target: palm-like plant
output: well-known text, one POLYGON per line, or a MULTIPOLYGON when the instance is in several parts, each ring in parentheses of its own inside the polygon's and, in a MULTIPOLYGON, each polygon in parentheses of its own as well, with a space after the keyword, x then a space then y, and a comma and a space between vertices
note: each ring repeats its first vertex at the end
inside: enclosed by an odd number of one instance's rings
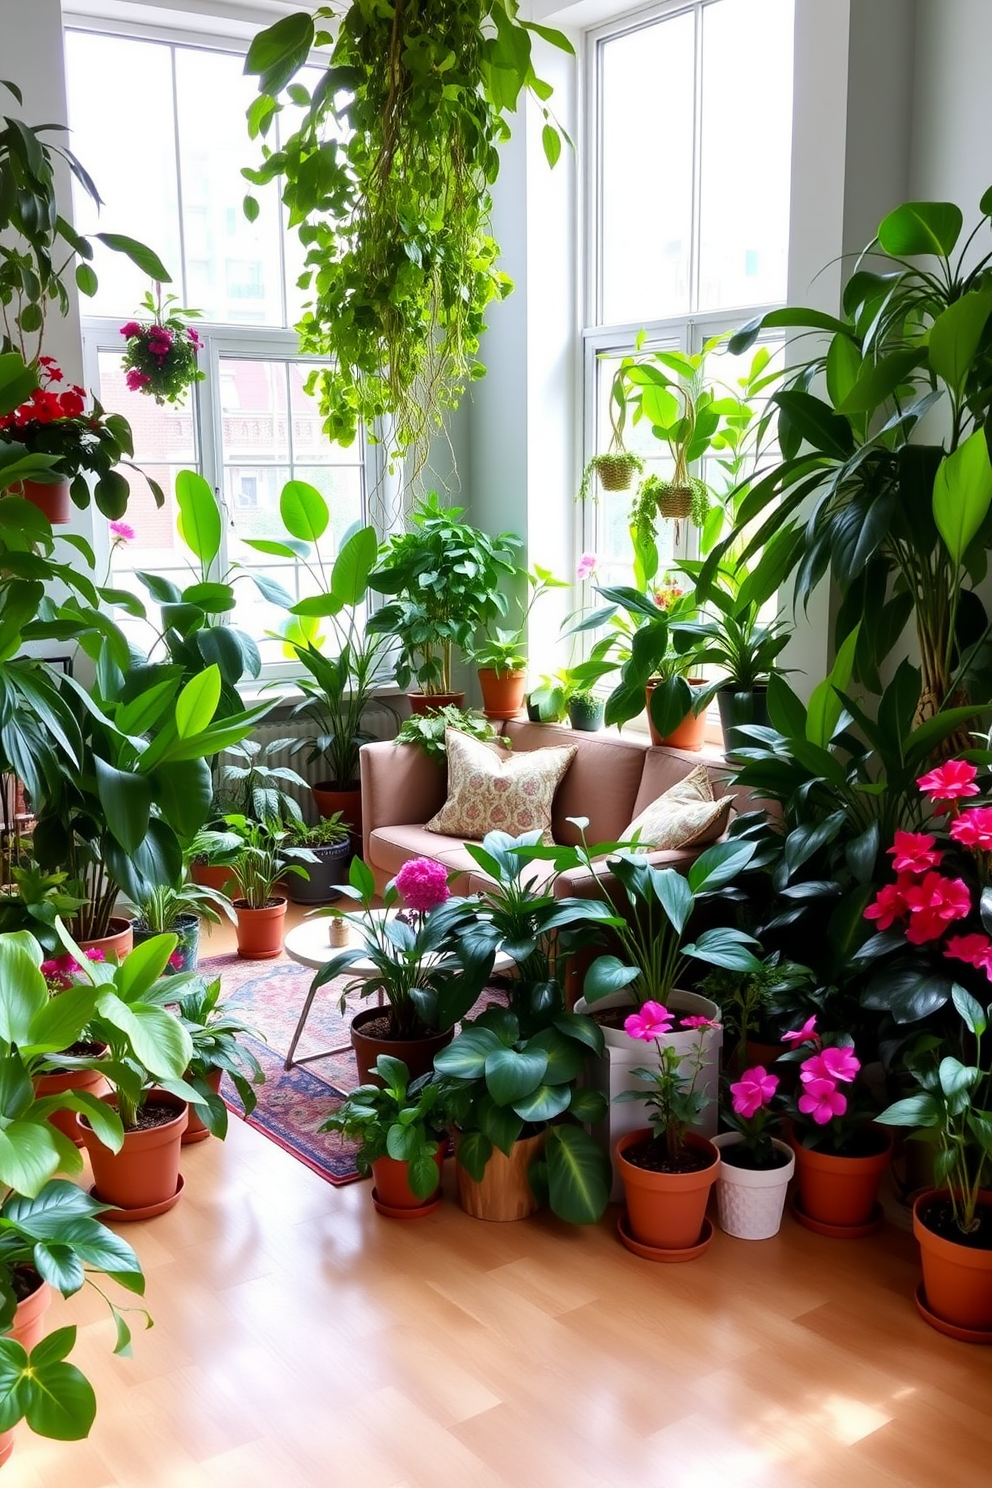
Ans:
POLYGON ((294 786, 303 790, 309 789, 305 780, 289 766, 268 763, 272 758, 297 747, 298 741, 291 738, 280 738, 264 744, 248 737, 226 751, 234 762, 223 763, 221 770, 221 793, 230 800, 234 814, 248 818, 264 825, 277 826, 287 821, 302 822, 302 811, 297 801, 282 787, 294 786))

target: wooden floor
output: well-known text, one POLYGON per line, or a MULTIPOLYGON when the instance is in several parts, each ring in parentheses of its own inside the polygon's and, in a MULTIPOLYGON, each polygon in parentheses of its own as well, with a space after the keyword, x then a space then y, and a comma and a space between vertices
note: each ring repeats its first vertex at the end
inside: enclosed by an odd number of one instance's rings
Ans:
POLYGON ((57 1445, 19 1428, 15 1454, 3 1472, 3 1488, 567 1488, 931 1488, 992 1482, 992 1352, 946 1341, 920 1321, 911 1302, 917 1275, 913 1239, 898 1227, 857 1243, 823 1240, 786 1219, 781 1235, 768 1243, 740 1242, 718 1233, 709 1253, 689 1265, 657 1266, 629 1255, 615 1238, 616 1209, 596 1228, 571 1229, 547 1215, 503 1226, 473 1221, 458 1210, 446 1172, 446 1201, 432 1217, 409 1225, 376 1216, 365 1183, 336 1190, 264 1138, 236 1122, 226 1144, 210 1141, 185 1151, 185 1197, 172 1213, 126 1230, 144 1260, 154 1329, 137 1335, 132 1360, 112 1357, 112 1327, 100 1299, 88 1291, 52 1309, 52 1326, 75 1320, 81 1331, 74 1357, 95 1384, 100 1411, 88 1442, 57 1445))

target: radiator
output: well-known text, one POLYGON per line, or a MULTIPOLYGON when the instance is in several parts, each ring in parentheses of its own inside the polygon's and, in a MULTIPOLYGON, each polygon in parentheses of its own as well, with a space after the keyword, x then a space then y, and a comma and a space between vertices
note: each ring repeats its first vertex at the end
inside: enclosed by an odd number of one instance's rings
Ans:
MULTIPOLYGON (((282 789, 298 803, 307 822, 315 822, 318 814, 308 786, 326 777, 326 767, 319 758, 311 765, 306 764, 307 752, 305 747, 297 751, 283 749, 268 757, 265 762, 269 767, 287 767, 296 771, 307 783, 306 787, 283 783, 282 789)), ((264 747, 278 739, 314 740, 319 732, 315 723, 306 717, 288 718, 269 716, 255 727, 251 737, 264 747)), ((398 725, 393 715, 385 706, 373 704, 366 711, 363 722, 366 731, 376 739, 387 740, 395 736, 398 725)), ((221 754, 219 763, 233 762, 228 754, 221 754)))

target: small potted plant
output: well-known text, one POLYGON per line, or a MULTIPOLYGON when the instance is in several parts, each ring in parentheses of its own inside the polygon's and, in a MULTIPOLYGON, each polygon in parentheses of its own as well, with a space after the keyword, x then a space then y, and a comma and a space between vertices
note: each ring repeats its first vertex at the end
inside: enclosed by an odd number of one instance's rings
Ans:
POLYGON ((318 1129, 338 1133, 345 1139, 359 1142, 354 1161, 361 1176, 373 1175, 372 1201, 377 1211, 388 1218, 417 1219, 435 1211, 440 1201, 441 1170, 447 1146, 446 1120, 439 1104, 440 1089, 432 1073, 412 1079, 403 1060, 380 1054, 373 1069, 378 1083, 363 1084, 349 1094, 339 1108, 318 1129))
POLYGON ((816 979, 810 968, 783 958, 779 951, 763 958, 758 971, 742 971, 714 968, 699 982, 699 990, 721 1006, 725 1033, 732 1041, 727 1061, 727 1068, 739 1074, 749 1065, 772 1063, 787 1050, 780 1033, 788 1024, 791 1010, 803 1008, 800 1024, 815 1008, 813 997, 816 979))
POLYGON ((584 502, 589 496, 593 476, 597 475, 603 490, 616 492, 630 489, 635 474, 643 469, 643 460, 636 454, 625 449, 623 440, 627 403, 624 386, 624 377, 629 359, 625 358, 616 369, 612 380, 609 402, 609 416, 611 432, 610 444, 606 453, 593 455, 583 472, 577 499, 584 502))
POLYGON ((161 283, 155 283, 155 295, 147 291, 141 306, 149 315, 151 322, 128 321, 119 331, 127 342, 122 364, 128 389, 154 398, 158 405, 182 403, 188 389, 207 376, 196 364, 202 343, 197 331, 185 323, 189 319, 199 317, 200 311, 180 308, 177 296, 163 296, 161 283))
POLYGON ((602 728, 605 709, 605 700, 588 689, 579 689, 573 693, 568 702, 568 712, 570 725, 575 730, 587 732, 595 732, 602 728))
POLYGON ((219 911, 232 921, 234 917, 229 898, 216 890, 193 883, 185 867, 178 882, 172 885, 160 885, 150 889, 135 906, 136 916, 132 923, 132 936, 135 945, 165 933, 175 933, 178 945, 170 958, 169 967, 172 971, 194 971, 197 963, 201 917, 214 925, 220 923, 219 911))
POLYGON ((505 615, 507 604, 499 589, 500 580, 517 572, 513 557, 521 539, 507 532, 493 537, 459 520, 463 512, 458 508, 443 509, 433 492, 412 514, 410 530, 392 537, 378 566, 369 577, 370 588, 387 596, 387 601, 367 620, 367 633, 393 635, 400 647, 394 675, 399 686, 406 690, 414 679, 420 691, 409 693, 411 710, 420 712, 449 703, 460 706, 465 694, 454 692, 453 666, 457 652, 470 652, 474 634, 505 615))
POLYGON ((719 1222, 724 1231, 738 1239, 759 1240, 773 1237, 780 1227, 787 1189, 795 1168, 795 1155, 788 1145, 768 1130, 775 1119, 771 1106, 779 1084, 779 1077, 759 1065, 743 1071, 738 1080, 729 1085, 730 1109, 724 1111, 724 1120, 733 1129, 712 1139, 722 1155, 716 1190, 719 1222))
POLYGON ((221 1001, 221 978, 197 982, 180 991, 175 1010, 192 1043, 193 1053, 184 1078, 202 1097, 204 1104, 190 1109, 187 1127, 182 1137, 182 1145, 203 1141, 209 1134, 224 1138, 227 1130, 227 1108, 219 1093, 222 1078, 226 1074, 234 1085, 242 1104, 245 1117, 249 1116, 257 1104, 256 1086, 264 1083, 264 1073, 256 1056, 240 1040, 246 1036, 264 1043, 264 1036, 240 1017, 230 1003, 221 1001))
POLYGON ((416 744, 428 757, 439 759, 446 758, 445 731, 450 728, 485 743, 497 741, 504 742, 493 723, 482 714, 446 704, 422 714, 413 714, 403 722, 396 736, 396 742, 400 744, 416 744))
POLYGON ((224 818, 228 826, 238 834, 241 844, 234 863, 234 875, 239 892, 232 902, 237 924, 238 955, 248 960, 272 959, 281 953, 288 899, 276 889, 289 876, 307 876, 308 870, 303 864, 311 862, 313 855, 308 849, 288 845, 288 829, 274 825, 265 825, 237 813, 224 818))
POLYGON ((705 1213, 710 1190, 719 1174, 720 1154, 712 1142, 690 1130, 700 1118, 710 1098, 699 1080, 707 1059, 703 1040, 714 1021, 698 1015, 680 1020, 693 1031, 688 1048, 682 1052, 663 1040, 675 1026, 675 1015, 662 1004, 650 999, 625 1019, 624 1029, 629 1038, 656 1044, 658 1063, 633 1071, 641 1086, 617 1094, 617 1101, 639 1101, 647 1104, 650 1126, 625 1133, 617 1143, 616 1155, 628 1211, 618 1230, 623 1243, 635 1253, 654 1260, 680 1261, 694 1259, 711 1243, 713 1231, 705 1213))
POLYGON ((557 579, 548 570, 536 565, 534 570, 521 575, 526 580, 531 592, 526 607, 519 605, 520 623, 513 629, 487 628, 482 641, 473 648, 472 657, 478 669, 483 698, 483 710, 487 718, 498 720, 515 718, 523 706, 526 681, 527 649, 527 627, 530 615, 537 600, 551 588, 568 588, 565 581, 557 579))
POLYGON ((302 848, 308 850, 313 860, 307 863, 305 879, 299 874, 290 876, 286 882, 286 891, 291 902, 307 905, 320 905, 340 897, 338 886, 344 878, 352 851, 350 830, 339 811, 311 825, 295 822, 288 825, 285 842, 289 848, 302 848))
POLYGON ((605 722, 621 727, 646 709, 652 743, 699 751, 703 747, 705 724, 701 650, 688 624, 696 614, 696 596, 667 575, 660 584, 652 580, 643 592, 629 585, 596 589, 612 608, 598 614, 598 621, 608 620, 614 628, 613 669, 619 668, 620 678, 606 702, 605 722))
POLYGON ((704 687, 697 701, 698 708, 705 707, 714 695, 717 699, 727 752, 739 747, 744 737, 736 731, 749 724, 768 726, 767 698, 768 680, 781 653, 789 642, 791 632, 781 618, 763 622, 760 602, 751 597, 747 586, 731 581, 732 588, 714 582, 705 592, 705 601, 717 612, 713 618, 687 622, 681 629, 696 642, 698 663, 719 667, 722 676, 704 687))

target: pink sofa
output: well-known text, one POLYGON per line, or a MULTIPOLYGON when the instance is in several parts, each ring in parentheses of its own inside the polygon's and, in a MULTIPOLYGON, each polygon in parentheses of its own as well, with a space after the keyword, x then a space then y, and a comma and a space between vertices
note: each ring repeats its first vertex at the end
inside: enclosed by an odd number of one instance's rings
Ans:
MULTIPOLYGON (((568 817, 588 817, 588 844, 618 840, 625 828, 657 796, 702 763, 712 772, 714 795, 732 794, 743 799, 741 809, 750 809, 748 793, 725 787, 722 759, 658 746, 610 731, 591 733, 513 720, 502 727, 515 752, 574 743, 578 750, 555 796, 552 824, 555 841, 574 845, 581 839, 568 817)), ((378 742, 364 745, 361 751, 361 777, 363 792, 364 859, 373 872, 380 891, 407 859, 419 856, 431 857, 459 874, 451 886, 460 895, 479 891, 486 879, 467 851, 463 840, 426 831, 424 824, 438 811, 447 796, 445 763, 430 759, 417 746, 378 742)), ((600 897, 590 870, 581 869, 561 876, 555 892, 560 896, 600 897)), ((649 862, 684 868, 703 848, 692 848, 647 854, 649 862)))

